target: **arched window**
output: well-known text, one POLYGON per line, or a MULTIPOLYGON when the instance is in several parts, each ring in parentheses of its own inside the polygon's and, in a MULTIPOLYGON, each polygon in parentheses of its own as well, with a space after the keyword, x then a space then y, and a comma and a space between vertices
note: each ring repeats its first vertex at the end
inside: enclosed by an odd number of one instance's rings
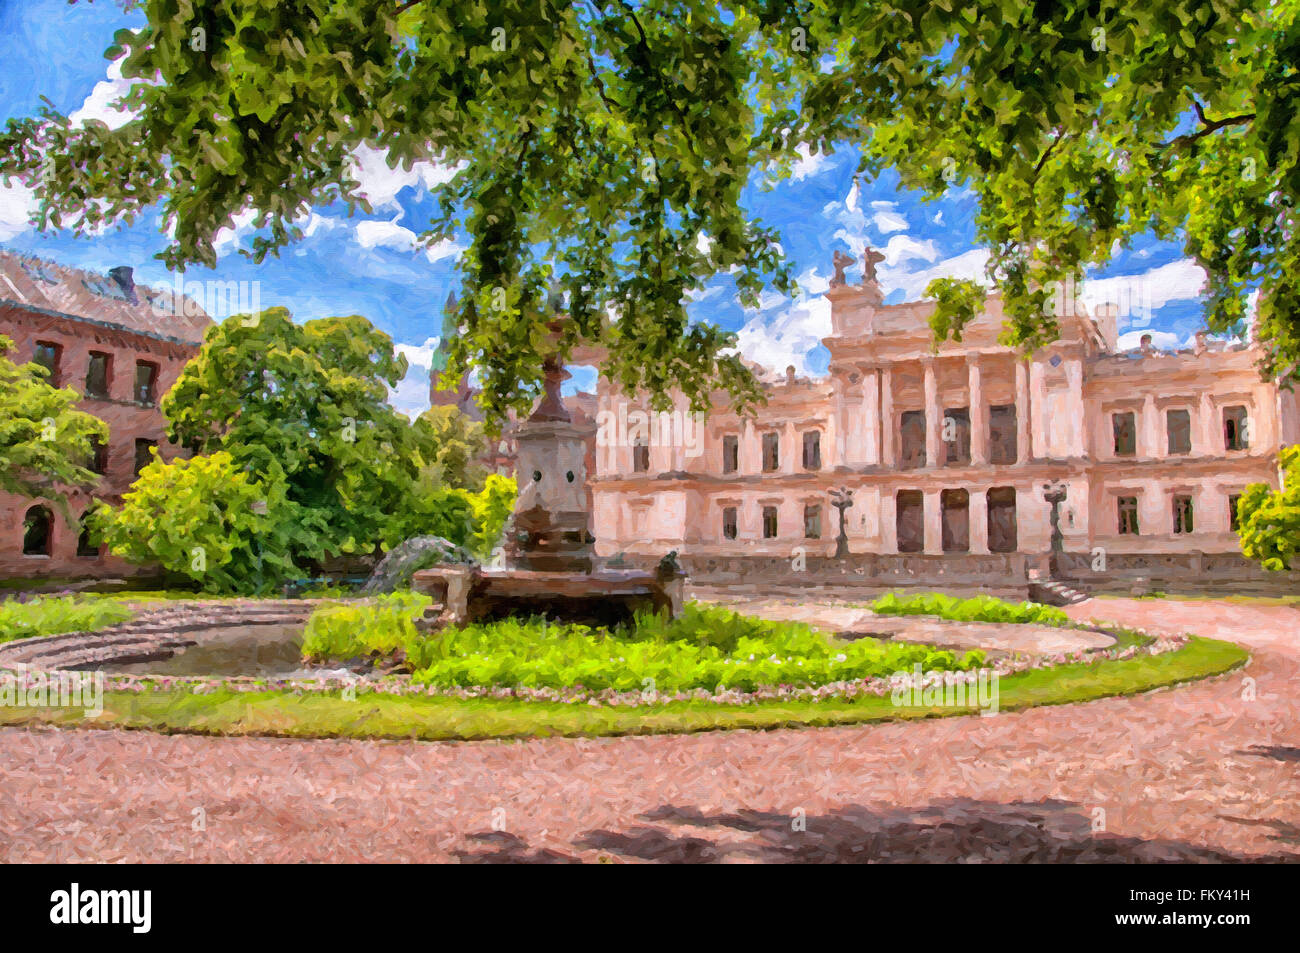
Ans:
POLYGON ((24 517, 23 555, 46 556, 50 555, 53 522, 50 510, 46 506, 38 505, 30 508, 24 517))

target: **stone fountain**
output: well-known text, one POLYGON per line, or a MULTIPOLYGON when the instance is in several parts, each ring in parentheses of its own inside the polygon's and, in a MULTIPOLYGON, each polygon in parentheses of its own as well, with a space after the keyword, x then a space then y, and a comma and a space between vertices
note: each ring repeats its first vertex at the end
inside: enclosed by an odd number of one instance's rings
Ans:
POLYGON ((629 621, 637 610, 665 611, 674 616, 681 610, 685 580, 672 553, 665 557, 654 572, 599 567, 589 526, 585 460, 587 431, 575 425, 560 396, 560 386, 570 376, 556 356, 543 363, 544 395, 530 416, 516 428, 516 477, 520 487, 505 546, 505 568, 445 565, 415 573, 412 587, 431 596, 441 606, 426 613, 428 627, 538 614, 553 619, 609 626, 629 621))

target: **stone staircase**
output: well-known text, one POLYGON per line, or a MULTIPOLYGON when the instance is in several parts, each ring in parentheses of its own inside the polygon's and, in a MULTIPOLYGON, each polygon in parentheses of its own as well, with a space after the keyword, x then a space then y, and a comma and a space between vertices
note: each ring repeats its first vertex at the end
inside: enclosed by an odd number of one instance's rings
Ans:
POLYGON ((1085 601, 1090 597, 1088 593, 1074 586, 1055 580, 1028 583, 1028 595, 1030 600, 1035 602, 1059 607, 1076 604, 1085 601))
POLYGON ((31 668, 41 670, 83 669, 102 664, 153 661, 170 658, 179 649, 196 644, 195 633, 237 626, 304 624, 316 602, 309 600, 246 602, 194 602, 143 610, 132 620, 92 632, 72 632, 53 636, 14 640, 0 645, 0 668, 31 668))

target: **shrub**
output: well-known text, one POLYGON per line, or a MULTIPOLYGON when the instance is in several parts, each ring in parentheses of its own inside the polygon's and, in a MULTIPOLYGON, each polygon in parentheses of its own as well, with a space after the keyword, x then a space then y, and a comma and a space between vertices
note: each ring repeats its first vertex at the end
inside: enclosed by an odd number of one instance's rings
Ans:
POLYGON ((11 641, 16 639, 98 629, 129 620, 134 612, 117 600, 102 596, 77 595, 73 596, 41 596, 22 601, 12 599, 0 602, 0 643, 11 641))
POLYGON ((1058 608, 1028 601, 1016 604, 985 595, 964 599, 940 593, 924 593, 906 596, 891 592, 880 597, 871 604, 872 611, 881 615, 931 615, 952 620, 1003 623, 1033 623, 1052 626, 1068 625, 1070 620, 1067 614, 1058 608))
POLYGON ((398 592, 376 598, 373 602, 323 605, 312 612, 305 630, 302 650, 304 657, 313 660, 346 659, 367 655, 375 651, 388 655, 400 649, 407 651, 420 639, 413 623, 433 600, 423 594, 408 592, 398 592))

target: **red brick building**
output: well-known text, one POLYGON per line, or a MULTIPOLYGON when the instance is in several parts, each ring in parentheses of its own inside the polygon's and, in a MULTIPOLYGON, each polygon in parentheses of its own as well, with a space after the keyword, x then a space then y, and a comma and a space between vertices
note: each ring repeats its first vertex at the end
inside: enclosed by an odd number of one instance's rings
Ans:
POLYGON ((0 333, 15 342, 8 357, 18 363, 37 362, 51 369, 50 382, 59 387, 71 387, 83 395, 78 408, 107 422, 110 433, 108 443, 99 449, 92 468, 101 474, 99 486, 92 491, 72 491, 68 496, 70 524, 51 501, 0 493, 0 578, 68 579, 132 575, 141 568, 92 548, 78 523, 97 498, 117 503, 156 446, 164 459, 175 458, 180 449, 167 441, 159 401, 176 380, 184 364, 195 354, 212 319, 192 299, 134 284, 131 267, 114 268, 106 275, 64 267, 41 259, 0 251, 0 333))

